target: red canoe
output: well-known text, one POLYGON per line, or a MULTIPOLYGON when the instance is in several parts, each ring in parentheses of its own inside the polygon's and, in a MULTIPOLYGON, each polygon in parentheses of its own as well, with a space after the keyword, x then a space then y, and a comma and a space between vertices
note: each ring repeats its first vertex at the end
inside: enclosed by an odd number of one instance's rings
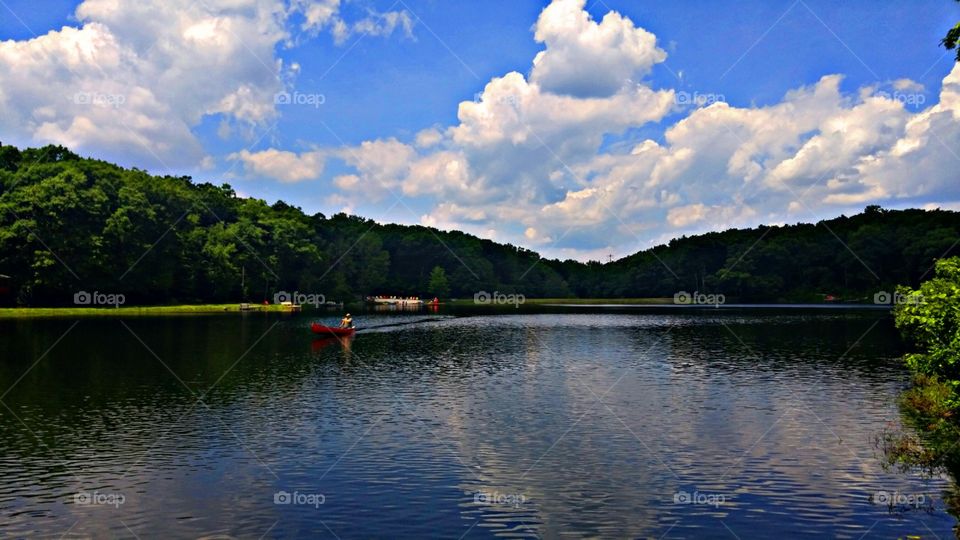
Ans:
POLYGON ((311 327, 312 332, 316 334, 330 336, 347 336, 351 335, 355 332, 356 328, 349 328, 331 327, 312 322, 311 327))

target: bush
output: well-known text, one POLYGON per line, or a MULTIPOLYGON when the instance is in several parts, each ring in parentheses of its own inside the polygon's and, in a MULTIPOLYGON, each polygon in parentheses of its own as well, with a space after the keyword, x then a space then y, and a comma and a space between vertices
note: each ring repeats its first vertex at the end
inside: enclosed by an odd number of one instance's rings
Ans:
POLYGON ((935 377, 950 390, 943 398, 950 409, 955 409, 960 403, 957 398, 957 391, 960 384, 960 257, 938 260, 935 267, 935 277, 925 282, 916 290, 902 287, 898 288, 897 303, 894 311, 896 324, 914 351, 906 356, 906 364, 916 373, 935 377))

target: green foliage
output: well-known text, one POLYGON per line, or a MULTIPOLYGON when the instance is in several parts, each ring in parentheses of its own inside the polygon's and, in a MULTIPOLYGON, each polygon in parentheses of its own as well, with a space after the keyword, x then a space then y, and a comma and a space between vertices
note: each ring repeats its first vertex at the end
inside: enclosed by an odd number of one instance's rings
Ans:
POLYGON ((870 206, 864 213, 850 217, 843 216, 820 223, 732 230, 676 239, 665 246, 659 246, 604 265, 597 263, 583 265, 570 261, 553 266, 561 269, 576 296, 668 297, 679 291, 723 293, 727 298, 747 302, 800 302, 823 301, 827 295, 846 301, 871 303, 878 291, 892 291, 897 283, 916 286, 937 257, 960 252, 955 242, 960 235, 960 214, 955 212, 914 210, 892 211, 870 206))
POLYGON ((898 327, 916 351, 907 355, 906 362, 911 369, 921 374, 937 377, 954 390, 950 406, 957 406, 956 391, 960 382, 960 256, 936 261, 934 278, 924 282, 916 291, 904 286, 897 290, 900 301, 895 309, 895 320, 898 327))
MULTIPOLYGON (((941 45, 945 47, 948 50, 953 50, 957 48, 958 41, 960 41, 960 23, 958 23, 950 29, 941 41, 941 45)), ((960 49, 957 49, 956 60, 960 62, 960 49)), ((959 2, 960 0, 955 0, 959 2)))
MULTIPOLYGON (((944 38, 941 40, 941 44, 948 50, 954 50, 957 45, 958 39, 960 39, 960 22, 948 31, 944 38)), ((956 56, 956 60, 960 62, 960 50, 958 50, 956 56)))
POLYGON ((448 298, 450 291, 449 285, 446 274, 442 266, 436 266, 431 270, 428 286, 428 293, 438 298, 448 298))
POLYGON ((901 395, 900 406, 904 417, 917 434, 906 433, 890 434, 881 445, 887 462, 905 469, 915 467, 933 474, 944 469, 956 478, 960 472, 960 450, 956 445, 958 430, 956 413, 960 405, 960 289, 960 256, 938 260, 935 265, 934 277, 922 283, 917 290, 902 286, 897 289, 897 305, 894 312, 896 326, 913 349, 905 358, 908 367, 915 373, 913 385, 901 395))

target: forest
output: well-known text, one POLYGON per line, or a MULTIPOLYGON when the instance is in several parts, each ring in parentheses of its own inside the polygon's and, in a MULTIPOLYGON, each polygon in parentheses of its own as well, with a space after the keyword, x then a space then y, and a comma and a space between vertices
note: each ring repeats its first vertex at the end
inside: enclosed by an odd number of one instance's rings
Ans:
POLYGON ((0 300, 4 305, 51 306, 71 304, 76 291, 98 291, 124 295, 128 304, 150 305, 271 300, 276 291, 299 291, 345 302, 380 294, 469 298, 479 290, 522 294, 529 298, 670 298, 679 291, 715 292, 743 302, 837 301, 870 302, 879 291, 892 291, 897 284, 915 286, 930 276, 935 260, 957 254, 960 235, 960 213, 946 210, 887 210, 872 205, 857 215, 807 224, 737 229, 680 238, 609 263, 549 260, 528 249, 486 240, 462 232, 376 222, 352 215, 308 215, 293 205, 239 197, 230 185, 196 182, 190 177, 159 176, 80 156, 61 146, 22 149, 0 145, 0 300))

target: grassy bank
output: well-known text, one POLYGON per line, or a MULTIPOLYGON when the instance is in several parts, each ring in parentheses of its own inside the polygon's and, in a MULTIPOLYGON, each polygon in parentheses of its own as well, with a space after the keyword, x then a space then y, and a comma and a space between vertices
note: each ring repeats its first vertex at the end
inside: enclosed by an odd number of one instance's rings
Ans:
MULTIPOLYGON (((0 308, 0 319, 55 317, 86 317, 109 316, 143 316, 197 314, 209 314, 231 312, 240 313, 240 304, 235 303, 230 304, 172 305, 168 306, 123 306, 115 308, 111 307, 39 307, 17 308, 0 308)), ((265 305, 251 304, 251 312, 278 312, 289 311, 278 305, 265 305)))

